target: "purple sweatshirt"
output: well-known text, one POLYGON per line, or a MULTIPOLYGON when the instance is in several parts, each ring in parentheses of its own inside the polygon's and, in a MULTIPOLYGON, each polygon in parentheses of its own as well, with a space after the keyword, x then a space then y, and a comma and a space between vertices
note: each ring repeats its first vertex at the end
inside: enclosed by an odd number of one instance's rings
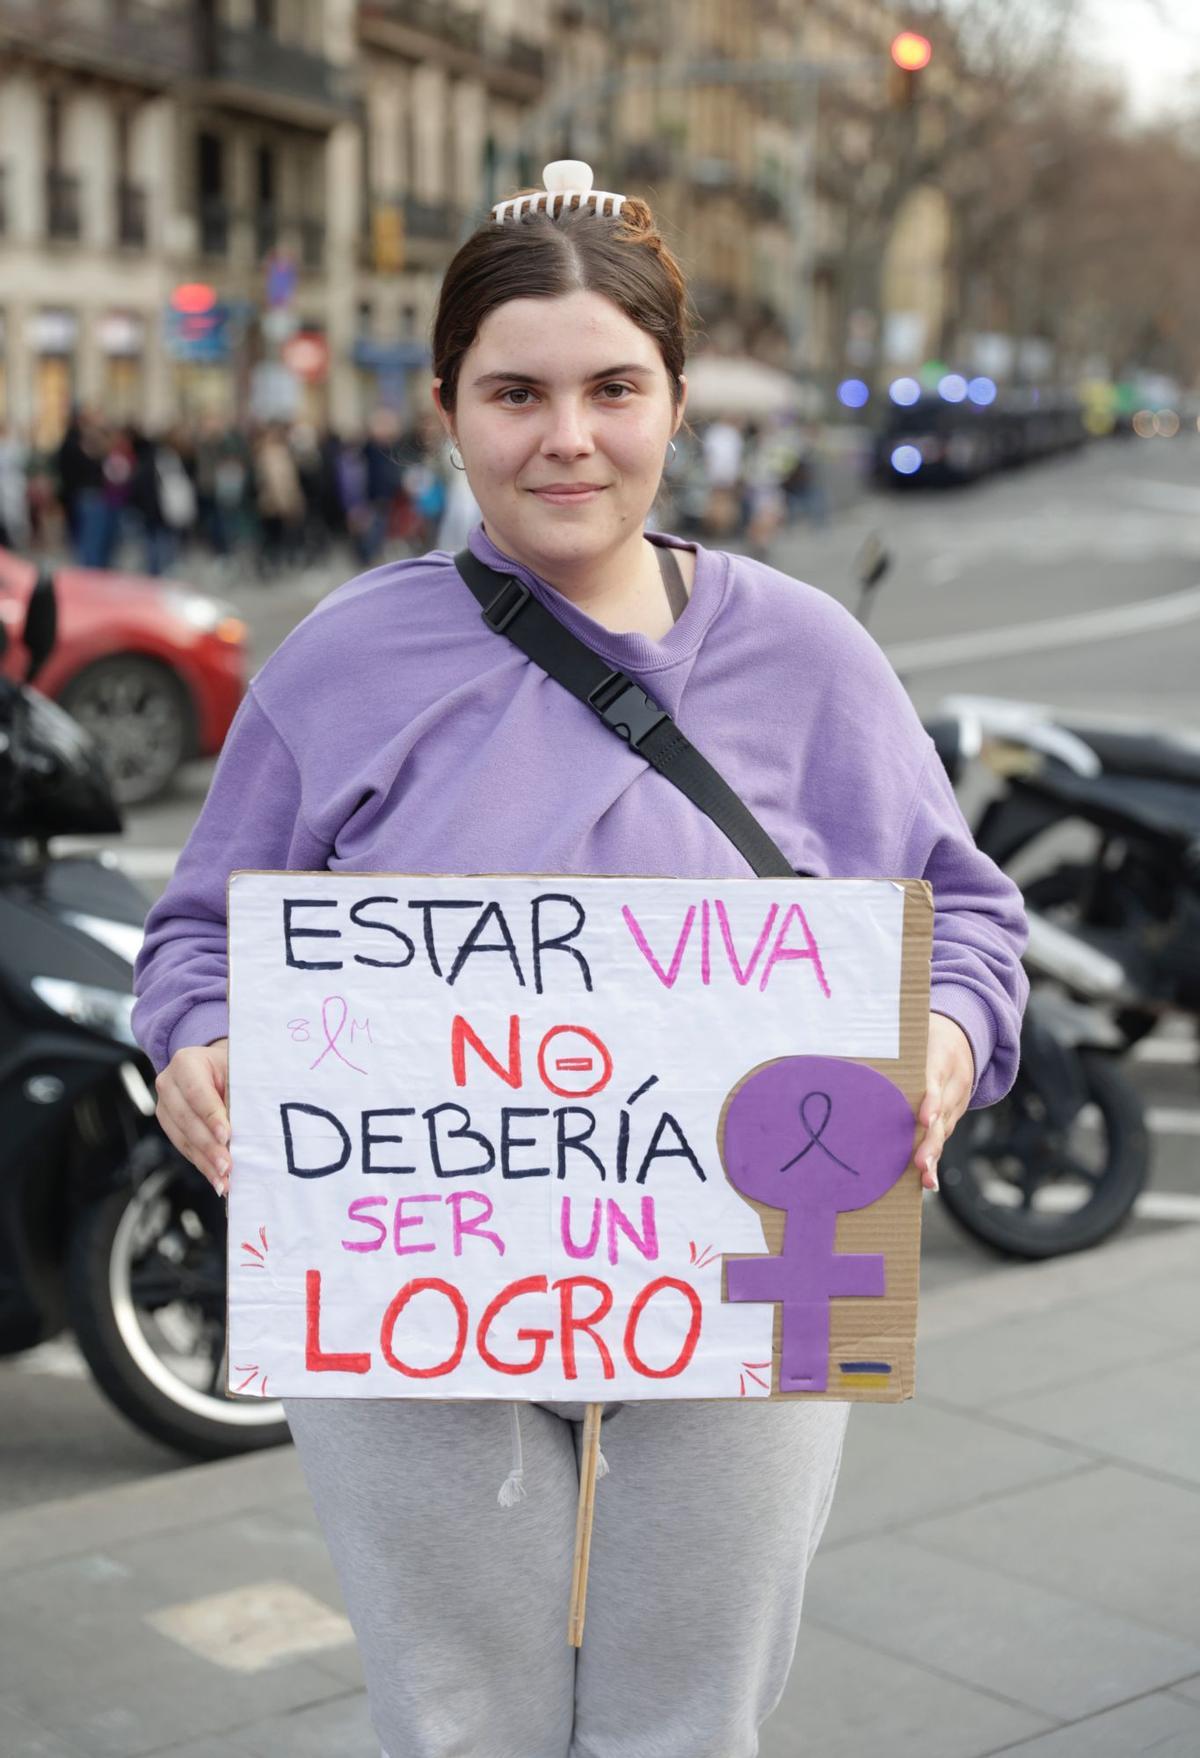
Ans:
MULTIPOLYGON (((291 632, 253 678, 223 747, 206 801, 165 891, 150 909, 135 972, 134 1031, 159 1073, 181 1047, 205 1044, 227 1034, 226 878, 233 869, 658 875, 703 878, 746 877, 748 865, 713 823, 564 689, 482 621, 478 606, 446 551, 376 568, 333 591, 291 632)), ((605 630, 533 573, 499 551, 478 525, 469 546, 487 564, 515 575, 590 647, 642 683, 739 794, 796 867, 824 877, 928 878, 936 900, 931 1005, 963 1026, 975 1053, 975 1106, 1001 1098, 1015 1075, 1026 980, 1019 960, 1026 934, 1019 891, 974 845, 934 748, 882 651, 834 599, 758 561, 697 546, 693 594, 679 620, 661 640, 605 630)), ((687 548, 683 540, 654 532, 651 541, 687 548)))

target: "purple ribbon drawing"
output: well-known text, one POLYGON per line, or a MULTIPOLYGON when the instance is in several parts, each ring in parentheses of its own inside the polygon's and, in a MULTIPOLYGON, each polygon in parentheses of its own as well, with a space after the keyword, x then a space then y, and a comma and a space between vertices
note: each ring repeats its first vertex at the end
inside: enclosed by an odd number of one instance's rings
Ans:
POLYGON ((830 1058, 798 1056, 770 1062, 746 1078, 727 1107, 721 1141, 722 1160, 730 1184, 743 1195, 786 1213, 781 1255, 727 1261, 726 1284, 729 1301, 780 1303, 782 1314, 779 1390, 823 1392, 827 1390, 832 1298, 881 1296, 885 1293, 885 1260, 881 1254, 840 1254, 835 1251, 837 1214, 867 1207, 884 1195, 900 1178, 912 1155, 915 1120, 906 1097, 886 1076, 858 1064, 830 1058))

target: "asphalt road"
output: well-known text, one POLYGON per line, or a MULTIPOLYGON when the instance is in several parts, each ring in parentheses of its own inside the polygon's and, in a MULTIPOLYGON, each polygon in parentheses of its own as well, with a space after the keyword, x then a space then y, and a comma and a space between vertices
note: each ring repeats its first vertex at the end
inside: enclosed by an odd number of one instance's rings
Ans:
MULTIPOLYGON (((1116 442, 965 490, 871 496, 821 532, 802 529, 782 541, 773 559, 779 567, 855 604, 854 559, 868 531, 881 535, 894 561, 871 609, 871 626, 925 712, 953 691, 1017 697, 1109 719, 1135 717, 1200 732, 1200 435, 1116 442)), ((94 1390, 68 1337, 0 1365, 0 1392, 6 1415, 0 1450, 0 1510, 174 1469, 183 1461, 129 1428, 94 1390)), ((1148 1236, 1200 1217, 1200 1081, 1193 1041, 1170 1033, 1152 1040, 1135 1066, 1155 1137, 1154 1184, 1131 1227, 1148 1236)), ((196 764, 182 774, 166 799, 131 815, 117 853, 153 897, 160 891, 204 797, 212 764, 196 764)), ((269 586, 236 580, 220 584, 250 624, 255 666, 343 575, 335 567, 269 586)), ((927 1201, 922 1281, 927 1289, 1001 1273, 1008 1267, 956 1233, 936 1201, 927 1201)), ((198 584, 212 584, 198 567, 189 576, 198 584)))

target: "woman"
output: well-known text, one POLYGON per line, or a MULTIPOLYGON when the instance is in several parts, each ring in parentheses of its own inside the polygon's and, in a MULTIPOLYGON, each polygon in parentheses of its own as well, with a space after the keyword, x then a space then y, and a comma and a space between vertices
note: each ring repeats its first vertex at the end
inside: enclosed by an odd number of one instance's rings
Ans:
MULTIPOLYGON (((434 327, 434 405, 483 514, 469 541, 478 558, 517 577, 592 648, 641 680, 724 774, 799 869, 820 875, 928 876, 938 902, 928 1072, 917 1166, 932 1189, 942 1145, 965 1107, 999 1098, 1014 1076, 1023 988, 1019 894, 973 846, 931 745, 881 652, 836 602, 764 565, 643 529, 686 403, 684 283, 643 202, 628 200, 617 218, 584 203, 483 224, 448 267, 434 327)), ((806 1569, 829 1513, 848 1410, 843 1402, 631 1404, 605 1408, 606 1477, 597 1499, 585 1642, 577 1658, 564 1640, 577 1492, 578 1405, 525 1406, 522 1419, 529 1498, 502 1512, 494 1494, 509 1421, 501 1404, 288 1399, 286 1410, 362 1651, 376 1730, 390 1758, 750 1758, 792 1663, 806 1569)), ((168 1135, 224 1192, 228 1184, 224 891, 231 868, 746 875, 745 863, 715 826, 564 690, 485 625, 449 554, 437 552, 375 570, 331 594, 289 637, 253 680, 172 883, 151 911, 136 974, 135 1028, 159 1070, 159 1116, 168 1135)))

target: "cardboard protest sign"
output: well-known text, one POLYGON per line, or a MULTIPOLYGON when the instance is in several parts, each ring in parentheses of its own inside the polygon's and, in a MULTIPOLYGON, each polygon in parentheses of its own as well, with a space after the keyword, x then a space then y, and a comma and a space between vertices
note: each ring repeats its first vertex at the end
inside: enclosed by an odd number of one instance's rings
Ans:
POLYGON ((922 881, 747 880, 237 872, 229 884, 230 1019, 229 1392, 246 1396, 440 1397, 586 1401, 808 1396, 895 1401, 912 1395, 921 1194, 911 1155, 925 1071, 932 900, 922 881))

